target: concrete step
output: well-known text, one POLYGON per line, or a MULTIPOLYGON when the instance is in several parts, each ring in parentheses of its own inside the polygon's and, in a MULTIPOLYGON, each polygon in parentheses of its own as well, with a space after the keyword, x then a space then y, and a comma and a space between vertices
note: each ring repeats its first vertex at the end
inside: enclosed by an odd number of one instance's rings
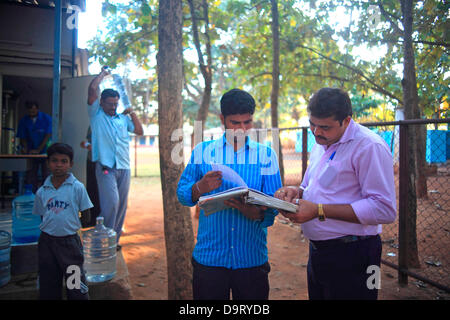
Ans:
MULTIPOLYGON (((128 300, 133 299, 132 290, 129 281, 129 276, 128 269, 121 251, 117 251, 117 255, 116 274, 114 278, 108 281, 99 283, 88 283, 90 299, 93 300, 128 300)), ((39 299, 39 293, 37 287, 37 272, 15 274, 11 277, 11 281, 3 287, 0 287, 0 300, 35 300, 39 299)))

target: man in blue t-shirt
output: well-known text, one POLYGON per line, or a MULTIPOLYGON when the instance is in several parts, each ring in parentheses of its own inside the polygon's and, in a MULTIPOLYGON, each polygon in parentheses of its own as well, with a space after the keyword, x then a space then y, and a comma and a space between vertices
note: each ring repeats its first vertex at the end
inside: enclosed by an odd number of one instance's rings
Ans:
MULTIPOLYGON (((47 145, 52 133, 52 118, 48 115, 40 111, 38 103, 35 101, 27 101, 25 105, 28 114, 20 120, 16 137, 20 139, 21 152, 24 154, 45 154, 47 149, 47 145)), ((48 175, 48 171, 44 157, 43 159, 33 159, 31 169, 26 174, 26 183, 33 185, 33 193, 37 190, 48 175), (41 174, 39 180, 39 168, 41 168, 41 174)))

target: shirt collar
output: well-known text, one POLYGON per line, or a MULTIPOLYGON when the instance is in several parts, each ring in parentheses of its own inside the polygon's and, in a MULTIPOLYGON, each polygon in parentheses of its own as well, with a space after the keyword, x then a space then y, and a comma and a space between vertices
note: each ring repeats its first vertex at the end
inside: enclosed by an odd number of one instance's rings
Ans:
MULTIPOLYGON (((248 149, 253 149, 257 148, 257 142, 251 139, 250 136, 247 136, 245 142, 245 148, 248 149)), ((220 147, 225 147, 223 146, 228 145, 233 148, 234 148, 234 146, 230 144, 226 138, 226 133, 224 133, 221 138, 218 139, 214 142, 218 144, 219 144, 220 147)))
POLYGON ((111 116, 105 112, 103 108, 100 104, 100 101, 99 103, 99 107, 104 114, 105 115, 109 118, 119 118, 119 113, 117 111, 116 109, 116 114, 113 116, 111 116))
POLYGON ((351 118, 349 124, 344 132, 344 133, 338 141, 328 147, 326 145, 322 145, 325 151, 326 150, 332 146, 336 146, 340 144, 346 143, 354 139, 357 129, 356 123, 351 118))
POLYGON ((350 119, 349 125, 347 127, 344 133, 338 143, 345 143, 354 139, 356 132, 356 123, 352 120, 354 119, 350 119))
MULTIPOLYGON (((37 120, 41 120, 39 119, 43 118, 43 114, 42 112, 38 110, 37 116, 34 118, 37 120)), ((27 116, 31 122, 33 119, 33 118, 28 115, 27 116)))
MULTIPOLYGON (((69 175, 66 179, 62 184, 62 185, 67 184, 72 184, 75 182, 75 178, 73 174, 71 173, 69 173, 69 175)), ((48 188, 53 188, 54 190, 54 187, 51 181, 51 179, 52 175, 49 175, 46 179, 43 185, 43 187, 48 188)))

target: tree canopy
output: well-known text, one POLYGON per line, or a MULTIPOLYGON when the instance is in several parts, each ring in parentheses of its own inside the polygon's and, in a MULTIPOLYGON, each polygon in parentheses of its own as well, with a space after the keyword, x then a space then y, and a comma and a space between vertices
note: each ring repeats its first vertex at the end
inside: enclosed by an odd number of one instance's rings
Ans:
MULTIPOLYGON (((278 2, 280 54, 280 81, 278 105, 279 127, 297 125, 297 120, 306 114, 306 102, 312 93, 324 86, 341 87, 350 92, 356 118, 373 121, 393 120, 395 108, 402 107, 402 76, 403 44, 400 3, 396 0, 366 1, 283 0, 278 2), (378 49, 384 53, 378 58, 371 56, 371 49, 378 49)), ((207 1, 207 16, 205 16, 205 0, 191 0, 183 3, 183 48, 184 52, 183 73, 184 81, 183 100, 183 119, 192 123, 197 117, 205 90, 205 67, 210 68, 211 84, 211 94, 209 106, 206 110, 206 128, 219 125, 219 98, 225 91, 234 87, 244 88, 254 96, 257 102, 256 118, 266 127, 270 127, 270 97, 272 85, 272 53, 271 0, 221 0, 207 1)), ((134 79, 132 74, 133 101, 145 115, 148 122, 156 121, 156 109, 149 107, 156 100, 157 84, 155 80, 156 66, 158 11, 158 0, 107 1, 103 2, 103 14, 108 26, 90 44, 91 53, 100 63, 115 67, 129 63, 149 71, 148 79, 134 79)), ((420 112, 423 117, 448 117, 449 82, 448 77, 448 22, 449 2, 435 0, 415 1, 413 13, 414 17, 413 36, 420 112)))

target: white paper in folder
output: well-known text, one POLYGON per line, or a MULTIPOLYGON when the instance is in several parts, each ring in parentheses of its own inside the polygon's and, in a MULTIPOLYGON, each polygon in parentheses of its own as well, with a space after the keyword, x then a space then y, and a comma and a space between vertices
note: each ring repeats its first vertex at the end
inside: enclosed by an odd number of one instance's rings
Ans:
POLYGON ((240 177, 238 173, 229 167, 221 164, 212 164, 212 170, 215 171, 221 171, 222 173, 222 179, 227 181, 231 183, 231 185, 233 185, 237 187, 247 187, 247 185, 244 180, 240 177))
POLYGON ((297 205, 281 200, 265 194, 263 192, 249 188, 243 179, 239 176, 240 175, 228 166, 217 164, 212 164, 212 170, 222 172, 222 179, 225 180, 232 185, 236 185, 236 187, 217 193, 211 195, 201 196, 198 203, 201 209, 203 209, 206 216, 211 215, 209 214, 229 208, 228 206, 224 204, 224 201, 233 198, 239 198, 244 197, 246 203, 269 207, 271 208, 280 209, 290 212, 296 212, 297 208, 297 205))

